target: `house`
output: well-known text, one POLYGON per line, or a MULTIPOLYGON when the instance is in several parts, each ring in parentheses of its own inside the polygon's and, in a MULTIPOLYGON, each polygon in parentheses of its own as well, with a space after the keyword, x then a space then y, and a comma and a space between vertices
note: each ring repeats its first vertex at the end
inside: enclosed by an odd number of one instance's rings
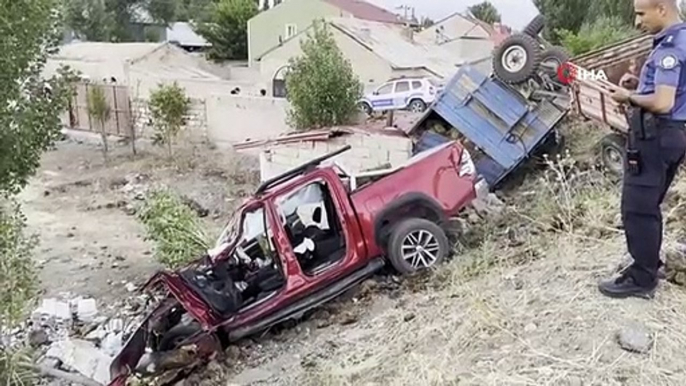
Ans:
MULTIPOLYGON (((485 51, 474 61, 465 60, 459 52, 454 52, 432 42, 423 43, 415 39, 416 33, 410 28, 401 25, 349 18, 331 18, 326 21, 339 48, 352 67, 367 91, 392 78, 404 76, 429 76, 445 79, 451 77, 461 65, 470 64, 485 71, 490 71, 490 52, 485 51)), ((307 38, 307 30, 300 32, 296 37, 268 51, 257 58, 263 79, 274 79, 274 85, 281 83, 289 59, 301 55, 300 40, 307 38)))
POLYGON ((500 43, 508 33, 505 31, 505 27, 500 25, 493 26, 472 17, 463 15, 459 13, 454 13, 431 26, 423 30, 417 34, 416 40, 425 44, 436 44, 458 55, 468 61, 478 60, 490 56, 496 45, 500 43))
POLYGON ((165 41, 176 45, 188 51, 194 52, 202 50, 211 45, 208 41, 195 32, 190 24, 186 22, 175 22, 166 28, 165 41))
POLYGON ((364 20, 395 24, 403 24, 401 18, 389 11, 361 0, 286 0, 265 11, 260 13, 248 21, 248 41, 249 63, 254 64, 255 59, 263 56, 265 52, 285 43, 302 31, 308 28, 315 19, 334 17, 354 18, 364 20))
POLYGON ((79 42, 61 46, 58 53, 48 58, 44 71, 46 75, 53 74, 62 64, 80 72, 83 77, 93 82, 127 85, 132 97, 136 95, 140 98, 147 98, 151 90, 157 87, 161 83, 169 83, 175 81, 185 88, 190 97, 202 99, 212 91, 229 93, 221 78, 200 69, 199 59, 173 44, 165 43, 116 43, 94 42, 79 42))
POLYGON ((356 174, 375 169, 398 167, 408 160, 412 155, 412 141, 402 130, 395 128, 382 128, 372 124, 371 125, 351 127, 337 127, 298 133, 291 133, 267 140, 246 142, 233 145, 234 149, 240 152, 258 154, 260 161, 260 174, 262 182, 313 159, 340 149, 347 145, 351 145, 351 149, 332 159, 346 169, 346 172, 356 174))

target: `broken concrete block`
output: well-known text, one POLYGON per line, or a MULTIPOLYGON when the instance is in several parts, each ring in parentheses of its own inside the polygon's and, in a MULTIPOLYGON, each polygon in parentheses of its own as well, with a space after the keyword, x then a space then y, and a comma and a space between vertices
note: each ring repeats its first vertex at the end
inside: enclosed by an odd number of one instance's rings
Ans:
POLYGON ((50 318, 54 318, 64 320, 70 320, 72 317, 72 315, 69 304, 66 302, 59 301, 53 298, 49 298, 47 299, 43 299, 40 307, 33 312, 33 317, 40 320, 44 321, 50 318))
POLYGON ((117 333, 113 333, 107 334, 101 342, 101 348, 103 352, 107 355, 112 357, 116 356, 118 352, 122 349, 123 343, 123 335, 122 331, 117 333))
POLYGON ((85 340, 71 339, 66 339, 52 344, 46 354, 46 357, 60 360, 65 368, 72 369, 85 376, 102 384, 106 384, 110 381, 109 366, 113 358, 100 351, 91 343, 85 340))
POLYGON ((84 322, 91 323, 94 319, 98 313, 97 305, 95 299, 79 299, 76 304, 76 314, 78 319, 84 322))

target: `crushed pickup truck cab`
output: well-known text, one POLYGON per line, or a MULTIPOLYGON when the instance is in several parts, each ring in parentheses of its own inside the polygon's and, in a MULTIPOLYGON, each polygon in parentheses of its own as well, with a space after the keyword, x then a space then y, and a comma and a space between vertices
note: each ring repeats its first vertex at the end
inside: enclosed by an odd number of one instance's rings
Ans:
POLYGON ((350 176, 333 158, 350 147, 316 159, 263 183, 249 200, 238 209, 224 230, 213 250, 183 269, 158 272, 143 288, 163 293, 160 303, 129 339, 111 365, 111 386, 122 386, 133 373, 148 375, 189 366, 203 361, 232 342, 266 329, 285 320, 302 316, 305 312, 334 298, 372 275, 388 263, 399 273, 406 274, 436 266, 450 254, 448 222, 476 198, 474 166, 469 153, 457 142, 450 142, 415 155, 405 165, 383 173, 376 172, 361 176, 350 176))

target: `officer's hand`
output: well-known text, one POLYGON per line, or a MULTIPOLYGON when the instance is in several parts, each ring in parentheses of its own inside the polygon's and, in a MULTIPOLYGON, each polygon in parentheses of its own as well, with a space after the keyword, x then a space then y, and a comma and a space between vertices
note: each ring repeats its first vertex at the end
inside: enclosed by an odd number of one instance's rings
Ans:
POLYGON ((615 101, 619 103, 626 103, 629 99, 632 93, 631 91, 623 88, 619 88, 612 90, 611 98, 615 101))
POLYGON ((622 76, 622 77, 619 82, 619 85, 624 88, 630 90, 635 90, 638 86, 639 82, 639 78, 635 75, 631 73, 627 73, 622 76))

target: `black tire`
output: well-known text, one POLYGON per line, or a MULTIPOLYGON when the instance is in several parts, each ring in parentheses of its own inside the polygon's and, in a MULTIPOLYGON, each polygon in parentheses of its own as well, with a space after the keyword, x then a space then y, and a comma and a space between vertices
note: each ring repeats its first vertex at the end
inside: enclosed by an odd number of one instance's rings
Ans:
POLYGON ((624 172, 624 160, 626 145, 626 136, 617 133, 613 133, 607 135, 601 139, 600 143, 601 159, 604 167, 612 174, 616 176, 622 176, 624 172))
POLYGON ((526 25, 523 30, 523 33, 532 37, 537 38, 540 33, 543 29, 545 25, 545 19, 543 15, 539 14, 526 25))
POLYGON ((178 347, 181 342, 195 334, 202 328, 196 323, 192 323, 187 325, 178 325, 172 328, 165 333, 162 337, 158 346, 158 351, 167 351, 172 350, 178 347))
POLYGON ((536 73, 541 61, 541 47, 535 39, 530 36, 522 34, 515 34, 506 38, 496 50, 493 56, 493 69, 496 76, 501 80, 507 83, 514 84, 522 83, 536 73), (510 56, 509 50, 518 49, 526 54, 526 59, 524 63, 518 71, 513 71, 505 67, 503 63, 506 56, 508 61, 511 59, 516 59, 516 56, 510 56))
POLYGON ((557 46, 552 46, 542 52, 541 57, 541 70, 545 72, 551 79, 561 81, 557 76, 558 68, 560 65, 570 60, 571 56, 564 48, 557 46), (552 63, 556 63, 554 69, 544 65, 547 63, 552 63))
POLYGON ((410 274, 424 269, 431 268, 439 264, 446 258, 449 253, 449 242, 445 231, 435 223, 421 218, 409 218, 402 221, 395 226, 392 231, 387 246, 387 256, 392 266, 401 274, 410 274), (412 260, 408 262, 403 254, 403 250, 412 245, 419 235, 420 233, 424 239, 415 243, 424 247, 430 246, 429 252, 434 251, 433 256, 433 260, 427 253, 417 252, 422 260, 417 259, 413 265, 412 260), (432 237, 428 238, 427 233, 432 237))
POLYGON ((426 109, 426 103, 420 99, 412 99, 408 105, 408 109, 413 112, 424 112, 426 109), (413 108, 414 105, 417 108, 413 108))
POLYGON ((360 103, 360 105, 361 110, 368 116, 371 116, 373 112, 371 107, 368 103, 364 102, 360 103))

